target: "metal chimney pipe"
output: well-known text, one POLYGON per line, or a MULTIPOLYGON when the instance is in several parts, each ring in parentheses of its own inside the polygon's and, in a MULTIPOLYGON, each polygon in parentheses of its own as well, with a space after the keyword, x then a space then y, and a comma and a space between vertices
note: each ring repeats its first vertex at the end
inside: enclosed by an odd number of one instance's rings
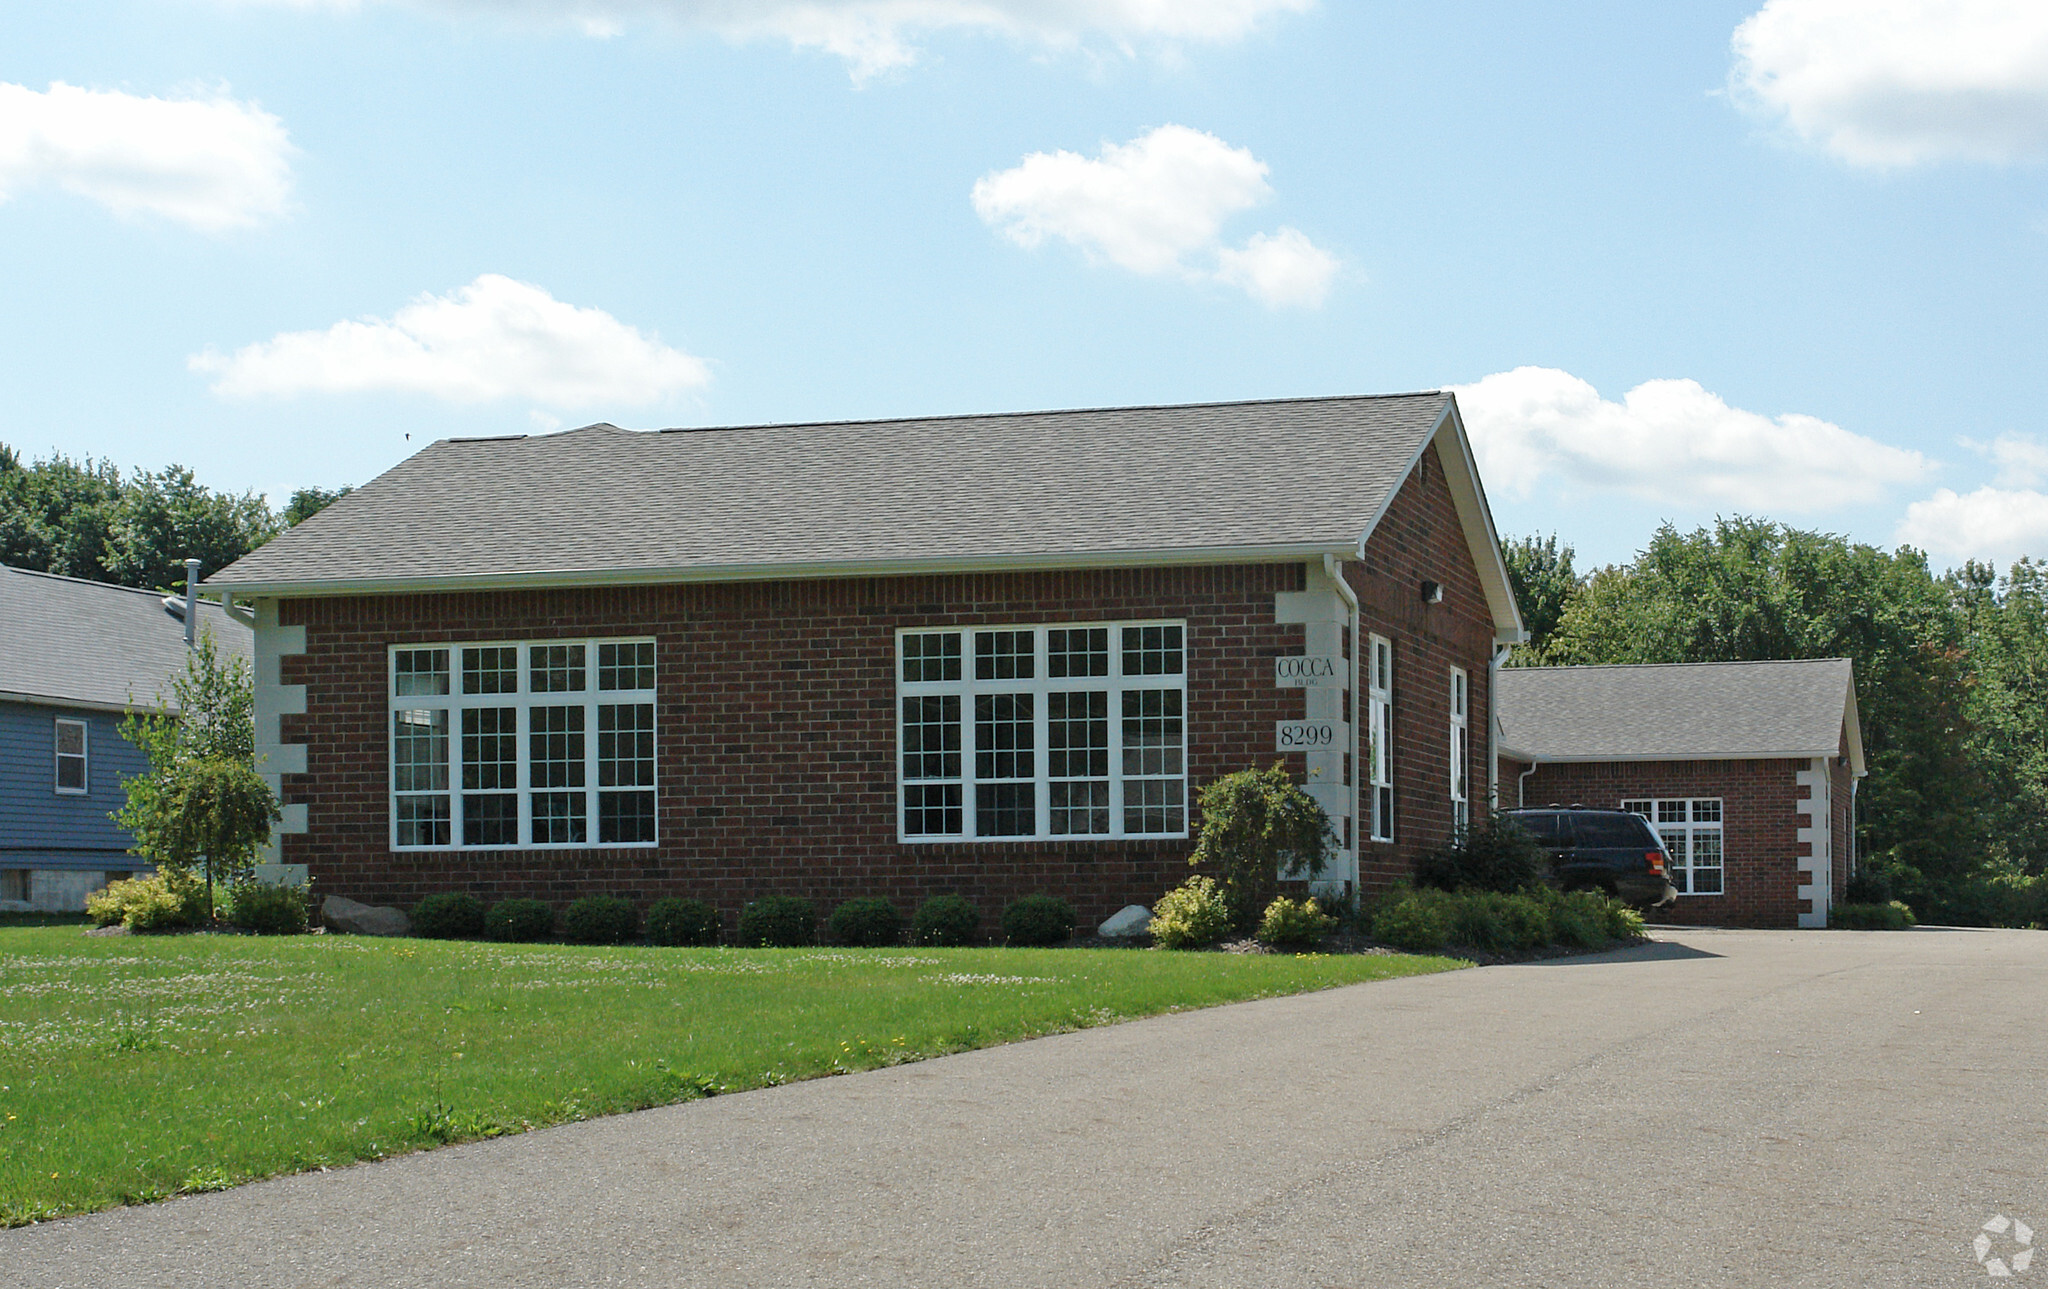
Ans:
POLYGON ((189 648, 195 644, 198 612, 197 583, 201 561, 196 558, 188 558, 183 561, 186 572, 184 627, 185 642, 189 648))

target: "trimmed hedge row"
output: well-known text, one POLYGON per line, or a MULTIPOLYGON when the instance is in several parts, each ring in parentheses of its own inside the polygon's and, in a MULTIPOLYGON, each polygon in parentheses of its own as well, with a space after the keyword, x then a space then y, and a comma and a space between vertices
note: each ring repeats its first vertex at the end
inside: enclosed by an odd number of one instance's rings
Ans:
POLYGON ((1549 944, 1592 949, 1616 941, 1633 941, 1644 936, 1642 915, 1620 902, 1593 891, 1565 893, 1540 887, 1517 893, 1471 890, 1452 892, 1433 889, 1402 890, 1381 901, 1370 920, 1373 937, 1409 952, 1436 952, 1455 945, 1496 953, 1525 951, 1549 944))
MULTIPOLYGON (((445 892, 426 897, 411 912, 413 935, 428 938, 533 942, 557 935, 554 908, 539 899, 509 899, 488 907, 477 896, 464 892, 445 892)), ((776 895, 753 900, 743 907, 732 941, 742 947, 795 947, 819 942, 817 906, 802 897, 776 895)), ((625 944, 644 938, 639 910, 629 901, 615 896, 588 896, 571 903, 561 914, 560 937, 570 943, 625 944)), ((699 899, 664 898, 647 909, 644 928, 645 942, 658 946, 705 946, 719 944, 725 930, 719 910, 699 899)), ((832 942, 852 946, 888 946, 905 941, 905 921, 899 909, 884 898, 855 898, 838 905, 824 924, 832 942)), ((959 947, 980 942, 981 911, 962 895, 950 894, 928 898, 908 921, 911 944, 959 947)), ((1068 902, 1045 894, 1015 900, 1002 914, 1003 937, 1013 945, 1057 945, 1071 938, 1077 920, 1068 902)))

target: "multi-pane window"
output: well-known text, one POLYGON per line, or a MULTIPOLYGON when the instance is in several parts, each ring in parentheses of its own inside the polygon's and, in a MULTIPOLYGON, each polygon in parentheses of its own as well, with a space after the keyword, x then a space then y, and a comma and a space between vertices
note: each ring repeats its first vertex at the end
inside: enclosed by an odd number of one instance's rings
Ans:
POLYGON ((1390 640, 1375 635, 1370 638, 1368 687, 1368 725, 1369 745, 1367 752, 1371 801, 1371 836, 1374 841, 1391 842, 1394 838, 1394 800, 1392 766, 1392 715, 1393 649, 1390 640))
POLYGON ((54 791, 59 794, 79 795, 88 792, 88 726, 85 720, 56 718, 54 724, 54 791))
POLYGON ((1185 628, 1177 622, 1051 627, 1006 627, 904 632, 899 635, 900 829, 905 839, 1173 836, 1186 835, 1185 628))
POLYGON ((1449 786, 1454 828, 1462 832, 1469 825, 1469 697, 1466 671, 1455 667, 1450 669, 1449 717, 1449 786))
POLYGON ((1670 857, 1670 880, 1681 895, 1718 895, 1724 892, 1723 806, 1720 798, 1680 798, 1676 799, 1636 799, 1622 802, 1622 809, 1642 816, 1654 826, 1670 857))
POLYGON ((650 640, 464 644, 393 648, 391 655, 391 777, 393 845, 399 848, 643 845, 656 841, 654 642, 650 640))

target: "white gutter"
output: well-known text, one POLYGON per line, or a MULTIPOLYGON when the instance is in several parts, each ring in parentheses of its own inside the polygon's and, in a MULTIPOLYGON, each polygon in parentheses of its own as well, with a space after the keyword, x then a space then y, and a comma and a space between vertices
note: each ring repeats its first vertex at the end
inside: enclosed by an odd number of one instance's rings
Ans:
MULTIPOLYGON (((1351 849, 1355 866, 1362 851, 1362 844, 1366 831, 1361 813, 1362 764, 1360 758, 1360 664, 1362 649, 1360 602, 1343 575, 1343 562, 1327 552, 1323 557, 1324 573, 1333 582, 1350 609, 1349 676, 1350 706, 1349 786, 1351 801, 1351 849)), ((1355 894, 1359 887, 1359 875, 1354 872, 1353 885, 1355 894)))
POLYGON ((227 568, 206 581, 205 586, 239 598, 409 593, 568 587, 656 585, 683 583, 751 582, 880 576, 1226 564, 1290 563, 1353 553, 1356 544, 1349 539, 1332 542, 1088 552, 1054 552, 903 559, 671 566, 636 569, 568 569, 427 577, 237 580, 227 568))

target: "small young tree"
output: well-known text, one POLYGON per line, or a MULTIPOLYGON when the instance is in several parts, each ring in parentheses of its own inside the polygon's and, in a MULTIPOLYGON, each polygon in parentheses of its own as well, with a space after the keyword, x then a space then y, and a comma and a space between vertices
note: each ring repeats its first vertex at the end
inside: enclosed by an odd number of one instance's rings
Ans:
POLYGON ((1200 793, 1201 833, 1190 865, 1213 865, 1225 892, 1233 925, 1246 930, 1256 922, 1275 895, 1280 878, 1315 878, 1325 869, 1338 843, 1324 809, 1292 780, 1281 764, 1267 771, 1246 770, 1227 775, 1205 786, 1200 793))
POLYGON ((172 678, 173 701, 158 696, 157 712, 131 711, 121 726, 121 734, 144 753, 150 769, 125 781, 126 804, 112 816, 135 838, 132 848, 172 879, 189 878, 202 866, 210 897, 213 882, 243 880, 281 814, 274 794, 253 767, 253 682, 247 662, 221 650, 210 631, 203 631, 188 654, 184 672, 172 678))

